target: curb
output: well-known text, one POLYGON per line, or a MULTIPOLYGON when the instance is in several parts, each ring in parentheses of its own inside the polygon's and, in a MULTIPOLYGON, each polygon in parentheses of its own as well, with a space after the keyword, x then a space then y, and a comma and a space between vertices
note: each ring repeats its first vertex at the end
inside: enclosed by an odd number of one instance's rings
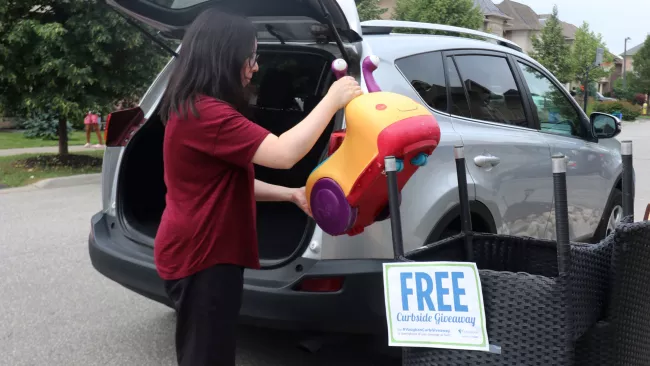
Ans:
POLYGON ((0 189, 0 194, 32 191, 44 189, 51 189, 68 187, 82 185, 97 184, 101 183, 101 173, 96 173, 90 174, 75 175, 64 177, 44 179, 29 185, 28 186, 12 188, 0 189))

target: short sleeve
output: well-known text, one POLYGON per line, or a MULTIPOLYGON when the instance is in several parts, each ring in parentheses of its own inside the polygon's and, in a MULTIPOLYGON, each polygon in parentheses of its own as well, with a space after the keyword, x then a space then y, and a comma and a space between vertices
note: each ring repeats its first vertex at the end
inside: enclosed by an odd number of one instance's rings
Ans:
POLYGON ((251 163, 254 155, 263 141, 270 133, 270 132, 235 111, 232 112, 221 121, 217 133, 214 150, 214 154, 225 161, 240 166, 244 167, 251 163))

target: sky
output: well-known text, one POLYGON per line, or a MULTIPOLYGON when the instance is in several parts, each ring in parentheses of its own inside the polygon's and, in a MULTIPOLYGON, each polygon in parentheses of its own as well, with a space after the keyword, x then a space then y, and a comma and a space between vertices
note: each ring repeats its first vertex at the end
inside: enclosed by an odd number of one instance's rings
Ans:
MULTIPOLYGON (((613 53, 620 55, 624 50, 624 43, 626 36, 631 38, 627 44, 629 49, 643 42, 650 31, 650 0, 526 0, 514 0, 531 7, 536 13, 541 14, 551 13, 554 5, 558 5, 559 18, 564 21, 579 26, 585 21, 589 23, 591 30, 597 33, 601 33, 608 49, 613 53)), ((501 0, 494 0, 498 4, 501 0)))

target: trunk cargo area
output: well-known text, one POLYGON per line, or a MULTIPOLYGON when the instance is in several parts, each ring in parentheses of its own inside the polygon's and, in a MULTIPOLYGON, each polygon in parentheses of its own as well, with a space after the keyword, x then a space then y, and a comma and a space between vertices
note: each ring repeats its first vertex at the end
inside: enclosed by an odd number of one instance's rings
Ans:
MULTIPOLYGON (((315 48, 280 46, 260 46, 258 63, 260 67, 251 84, 253 92, 250 108, 245 114, 253 121, 279 136, 306 117, 326 93, 333 80, 330 70, 330 63, 335 57, 327 52, 315 48)), ((118 213, 129 231, 134 231, 149 238, 155 237, 165 205, 166 188, 163 177, 164 170, 162 156, 164 128, 156 112, 136 134, 126 148, 121 165, 118 188, 118 213)), ((257 226, 261 264, 286 260, 301 253, 310 240, 315 227, 314 222, 295 205, 287 202, 258 202, 257 207, 257 226)), ((272 184, 291 187, 303 187, 311 172, 326 155, 330 135, 334 130, 337 116, 330 123, 312 150, 290 170, 278 170, 255 166, 256 179, 272 184)))

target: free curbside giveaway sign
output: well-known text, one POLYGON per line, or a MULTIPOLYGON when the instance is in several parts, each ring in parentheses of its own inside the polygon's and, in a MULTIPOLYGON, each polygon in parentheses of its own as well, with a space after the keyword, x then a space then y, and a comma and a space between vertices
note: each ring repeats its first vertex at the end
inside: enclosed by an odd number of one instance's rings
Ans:
POLYGON ((385 301, 390 346, 458 349, 488 351, 489 347, 480 279, 475 263, 455 262, 406 262, 404 263, 383 263, 383 270, 385 301))

